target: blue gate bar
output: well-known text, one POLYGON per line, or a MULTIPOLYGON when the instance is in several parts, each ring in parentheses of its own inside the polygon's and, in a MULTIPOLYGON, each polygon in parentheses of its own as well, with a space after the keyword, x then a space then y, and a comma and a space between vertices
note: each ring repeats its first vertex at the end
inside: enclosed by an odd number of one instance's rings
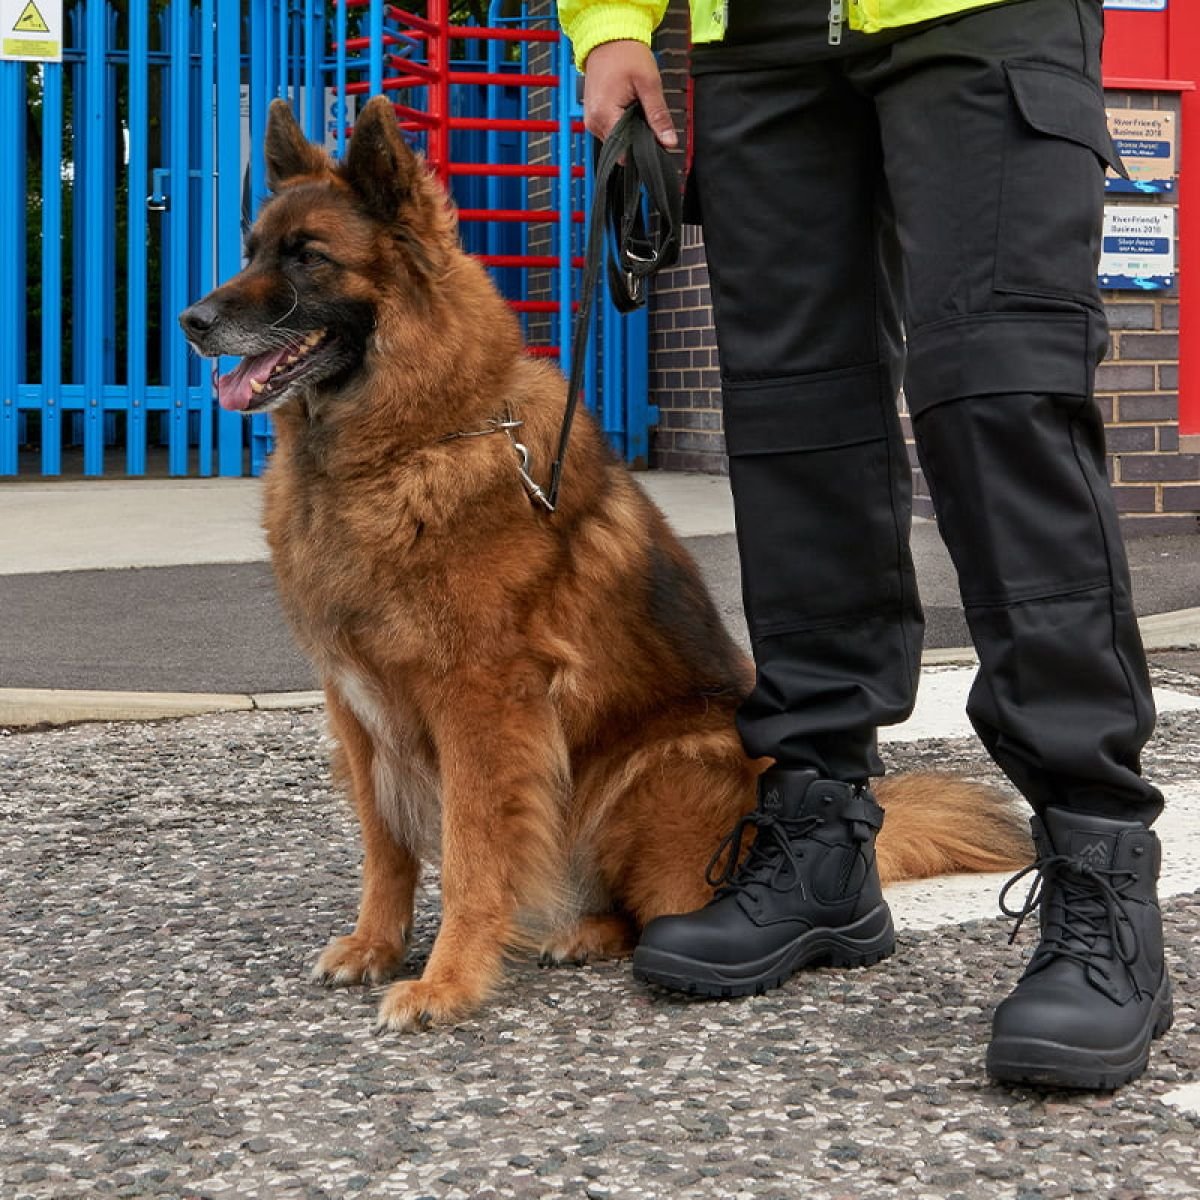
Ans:
MULTIPOLYGON (((3 254, 0 264, 0 474, 15 474, 17 469, 18 387, 20 373, 19 350, 23 327, 20 319, 24 299, 19 260, 14 250, 24 242, 24 196, 25 168, 20 140, 16 137, 0 137, 0 235, 13 252, 3 254)), ((25 96, 24 65, 18 62, 2 61, 0 65, 0 113, 3 117, 2 128, 9 130, 23 129, 25 96)))
POLYGON ((626 339, 624 358, 625 436, 625 460, 632 464, 644 467, 649 465, 649 428, 658 422, 658 408, 649 404, 649 305, 623 317, 626 339))
MULTIPOLYGON (((598 298, 599 318, 602 331, 600 351, 602 375, 604 383, 604 401, 596 416, 606 437, 617 452, 624 458, 623 407, 618 403, 619 393, 612 385, 612 381, 622 377, 623 328, 618 311, 612 301, 609 289, 604 288, 598 298)), ((589 391, 589 401, 594 403, 595 392, 589 391)))
POLYGON ((347 97, 345 87, 347 80, 347 52, 345 44, 348 36, 347 9, 345 0, 334 0, 336 13, 335 20, 335 112, 337 116, 336 145, 337 158, 345 158, 346 130, 348 124, 347 97))
POLYGON ((41 471, 44 476, 58 476, 61 472, 62 409, 61 405, 62 363, 62 231, 63 69, 60 64, 45 64, 42 69, 42 218, 41 285, 42 322, 41 337, 41 471))
MULTIPOLYGON (((199 250, 197 285, 190 289, 189 300, 215 287, 215 212, 214 79, 214 57, 213 0, 201 0, 199 29, 200 61, 199 79, 195 98, 199 139, 198 153, 200 186, 198 193, 197 213, 193 221, 199 250)), ((200 382, 196 392, 198 403, 198 473, 202 476, 212 476, 213 411, 209 373, 201 362, 198 372, 200 382)), ((181 332, 173 320, 170 335, 178 339, 181 332)), ((189 378, 196 371, 189 354, 189 378)), ((189 386, 189 399, 193 392, 189 386)))
POLYGON ((370 38, 369 59, 369 96, 382 94, 384 45, 383 0, 371 0, 369 8, 368 33, 370 38))
POLYGON ((272 97, 278 94, 273 68, 273 55, 269 53, 270 4, 265 0, 251 0, 249 20, 250 52, 250 140, 252 149, 250 153, 248 210, 245 215, 248 222, 252 222, 265 192, 265 166, 262 153, 255 150, 262 145, 261 139, 265 129, 267 108, 272 97))
MULTIPOLYGON (((214 284, 224 281, 236 273, 241 265, 241 214, 240 93, 241 66, 240 39, 242 24, 239 0, 217 0, 216 29, 216 129, 217 179, 216 276, 214 284)), ((217 414, 218 432, 218 470, 221 477, 242 475, 243 418, 240 414, 219 409, 217 414)), ((223 372, 233 369, 233 358, 222 358, 217 369, 223 372)), ((207 389, 209 366, 207 362, 201 366, 202 384, 207 389)))
POLYGON ((289 34, 291 29, 290 16, 291 0, 286 0, 285 4, 269 5, 273 12, 273 18, 276 23, 276 39, 275 58, 279 65, 278 94, 286 97, 292 85, 291 74, 294 67, 292 50, 289 40, 289 34))
MULTIPOLYGON (((105 38, 104 109, 107 128, 105 149, 100 160, 104 168, 103 189, 104 206, 102 222, 109 233, 102 241, 105 303, 102 309, 104 314, 103 337, 103 377, 106 381, 116 377, 117 320, 116 287, 116 260, 117 162, 113 149, 114 133, 120 129, 118 107, 118 68, 115 50, 117 43, 117 14, 110 5, 106 5, 105 38)), ((102 415, 106 445, 115 443, 116 414, 105 411, 102 415)))
POLYGON ((86 15, 83 113, 76 98, 75 137, 82 137, 86 146, 86 169, 82 179, 84 227, 83 254, 74 264, 75 273, 83 275, 83 321, 76 319, 75 337, 83 336, 83 379, 86 401, 83 418, 84 476, 102 476, 104 465, 104 344, 106 284, 104 268, 104 244, 111 240, 111 229, 106 227, 105 214, 106 204, 104 158, 106 151, 105 58, 107 27, 107 6, 104 0, 87 0, 86 15))
POLYGON ((324 8, 314 0, 305 0, 304 13, 304 53, 307 111, 305 126, 313 140, 324 143, 327 135, 324 117, 324 82, 322 69, 324 30, 324 8))
POLYGON ((170 114, 176 136, 172 137, 169 155, 170 183, 167 216, 172 263, 164 290, 169 299, 164 316, 163 337, 167 347, 168 370, 167 377, 171 391, 171 408, 168 424, 169 449, 168 453, 169 473, 174 476, 188 474, 189 350, 170 317, 184 309, 191 301, 189 282, 190 183, 189 140, 187 136, 190 86, 190 4, 185 0, 174 0, 169 9, 171 60, 169 71, 170 114))
POLYGON ((149 193, 148 139, 136 132, 148 129, 149 111, 149 12, 147 4, 130 4, 128 89, 129 103, 129 144, 127 200, 127 379, 129 394, 126 424, 126 464, 129 475, 140 476, 146 473, 148 431, 146 397, 147 378, 148 232, 147 198, 149 193))

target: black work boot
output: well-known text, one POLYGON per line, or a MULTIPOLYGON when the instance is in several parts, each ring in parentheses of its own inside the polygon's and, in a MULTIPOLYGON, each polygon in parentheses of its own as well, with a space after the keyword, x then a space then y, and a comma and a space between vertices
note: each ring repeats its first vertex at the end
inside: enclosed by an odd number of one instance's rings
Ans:
POLYGON ((819 778, 816 772, 773 768, 760 778, 758 808, 742 817, 709 863, 707 881, 718 890, 713 900, 701 910, 685 915, 660 917, 647 924, 633 958, 633 974, 642 980, 691 994, 725 997, 765 992, 805 965, 859 966, 874 963, 894 952, 894 934, 890 913, 882 895, 873 845, 884 814, 867 789, 819 778), (739 866, 742 840, 748 825, 757 829, 746 861, 739 866), (726 865, 719 876, 713 875, 723 857, 726 865))
POLYGON ((1041 941, 1015 990, 997 1009, 987 1059, 987 1073, 1000 1081, 1046 1087, 1113 1089, 1139 1076, 1147 1065, 1151 1040, 1165 1034, 1172 1021, 1171 983, 1164 964, 1162 924, 1156 892, 1161 856, 1159 840, 1145 825, 1051 808, 1032 822, 1039 860, 1009 881, 1001 895, 1002 911, 1019 919, 1013 938, 1027 914, 1040 909, 1041 941), (1032 871, 1038 873, 1022 908, 1013 911, 1004 904, 1010 887, 1032 871))

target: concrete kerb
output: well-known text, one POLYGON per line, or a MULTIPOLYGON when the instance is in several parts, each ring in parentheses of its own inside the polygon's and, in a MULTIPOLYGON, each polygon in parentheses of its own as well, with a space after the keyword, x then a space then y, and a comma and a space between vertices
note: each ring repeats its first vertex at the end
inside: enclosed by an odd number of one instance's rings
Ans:
POLYGON ((218 712, 312 708, 324 705, 324 694, 319 691, 249 694, 97 691, 57 689, 0 689, 0 728, 21 728, 64 725, 87 722, 142 721, 201 715, 218 712))
MULTIPOLYGON (((0 728, 20 728, 88 722, 166 719, 228 711, 303 709, 324 706, 322 691, 308 691, 244 694, 235 693, 127 692, 40 689, 0 689, 0 728)), ((1200 650, 1200 607, 1144 617, 1139 622, 1147 652, 1200 650)), ((922 655, 923 668, 971 664, 976 661, 974 649, 964 647, 929 650, 922 655)))

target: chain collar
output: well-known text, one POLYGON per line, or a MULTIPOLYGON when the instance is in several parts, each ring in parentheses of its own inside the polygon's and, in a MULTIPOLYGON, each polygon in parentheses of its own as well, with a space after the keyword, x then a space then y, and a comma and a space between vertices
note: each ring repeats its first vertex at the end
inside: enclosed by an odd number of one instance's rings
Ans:
POLYGON ((481 437, 501 433, 506 434, 517 456, 517 470, 523 487, 531 501, 552 513, 556 508, 541 487, 532 477, 530 470, 531 456, 527 446, 516 438, 515 431, 523 427, 524 422, 513 417, 507 409, 504 416, 489 418, 484 427, 476 430, 455 432, 438 439, 439 443, 462 439, 481 437))

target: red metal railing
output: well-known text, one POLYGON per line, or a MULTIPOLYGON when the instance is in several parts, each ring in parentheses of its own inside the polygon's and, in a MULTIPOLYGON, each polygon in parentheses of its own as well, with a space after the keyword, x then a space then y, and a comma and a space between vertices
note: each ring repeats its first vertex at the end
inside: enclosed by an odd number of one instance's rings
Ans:
MULTIPOLYGON (((527 63, 525 54, 507 70, 511 58, 492 51, 476 70, 452 58, 468 43, 561 45, 560 34, 548 28, 462 26, 450 22, 449 0, 428 0, 424 15, 394 4, 383 5, 387 24, 379 37, 347 36, 341 49, 348 54, 372 54, 377 87, 390 96, 401 128, 423 139, 428 166, 448 188, 452 179, 564 180, 562 167, 548 162, 451 162, 451 134, 470 131, 494 134, 551 135, 562 133, 562 123, 551 116, 562 108, 555 100, 550 117, 530 116, 528 103, 505 115, 455 115, 451 105, 451 87, 521 88, 528 94, 560 88, 560 78, 536 60, 527 63)), ((482 207, 477 202, 459 212, 459 221, 477 230, 488 226, 537 228, 579 226, 585 217, 581 210, 564 213, 560 202, 526 196, 527 204, 513 203, 513 192, 489 188, 492 197, 503 194, 507 202, 482 207)), ((501 271, 551 271, 560 277, 565 265, 557 253, 479 253, 481 263, 501 271)), ((563 314, 559 299, 510 299, 512 310, 522 314, 563 314)), ((345 94, 364 97, 373 90, 369 79, 359 78, 344 82, 345 94)), ((513 248, 510 240, 476 234, 473 242, 495 249, 513 248)), ((340 0, 347 10, 370 10, 371 0, 340 0)), ((532 347, 530 353, 551 357, 559 355, 558 346, 532 347)), ((570 180, 585 178, 583 166, 568 167, 570 180)), ((582 257, 570 256, 570 269, 582 267, 582 257)), ((583 133, 582 122, 572 121, 570 133, 583 133)))

